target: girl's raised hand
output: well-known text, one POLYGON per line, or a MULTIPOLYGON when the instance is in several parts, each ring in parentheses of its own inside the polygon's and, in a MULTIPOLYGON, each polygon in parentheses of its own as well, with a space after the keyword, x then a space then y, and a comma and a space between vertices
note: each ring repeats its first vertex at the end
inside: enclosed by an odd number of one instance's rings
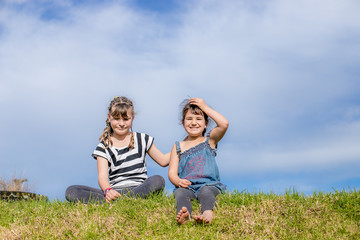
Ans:
POLYGON ((204 111, 204 109, 207 105, 203 99, 199 98, 191 98, 190 100, 189 98, 189 103, 195 105, 196 105, 201 109, 204 111))
POLYGON ((196 105, 205 113, 215 122, 217 126, 213 128, 210 134, 210 144, 214 149, 216 145, 220 140, 221 140, 227 130, 229 124, 226 118, 207 105, 203 99, 199 98, 191 98, 188 103, 196 105))
POLYGON ((189 180, 185 179, 180 179, 178 183, 178 187, 187 188, 189 188, 187 187, 192 184, 191 183, 189 180))

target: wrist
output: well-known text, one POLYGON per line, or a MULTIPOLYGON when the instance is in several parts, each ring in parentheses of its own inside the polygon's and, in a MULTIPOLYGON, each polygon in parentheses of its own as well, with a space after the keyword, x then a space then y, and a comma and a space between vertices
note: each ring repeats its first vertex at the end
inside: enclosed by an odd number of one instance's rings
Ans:
POLYGON ((108 189, 107 187, 104 191, 104 196, 106 196, 106 195, 110 190, 114 190, 110 187, 108 189))
POLYGON ((200 107, 203 112, 207 113, 209 109, 209 106, 207 105, 203 105, 205 106, 200 107))

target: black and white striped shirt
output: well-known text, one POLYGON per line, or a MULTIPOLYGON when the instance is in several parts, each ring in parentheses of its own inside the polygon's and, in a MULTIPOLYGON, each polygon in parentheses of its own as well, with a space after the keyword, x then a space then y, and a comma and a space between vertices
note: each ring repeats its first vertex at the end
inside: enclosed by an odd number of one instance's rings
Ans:
POLYGON ((129 149, 128 147, 122 148, 110 147, 106 149, 104 143, 102 142, 98 144, 92 155, 93 158, 97 159, 98 156, 102 157, 108 160, 109 170, 109 180, 111 188, 119 188, 121 189, 129 187, 134 187, 140 185, 143 181, 147 179, 146 154, 152 145, 154 140, 154 138, 146 134, 134 132, 134 149, 129 149))

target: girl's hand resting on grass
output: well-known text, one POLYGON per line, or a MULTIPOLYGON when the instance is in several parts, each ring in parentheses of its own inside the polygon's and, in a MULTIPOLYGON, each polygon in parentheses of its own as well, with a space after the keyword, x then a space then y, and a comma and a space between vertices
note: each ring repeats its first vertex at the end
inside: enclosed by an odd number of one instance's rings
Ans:
POLYGON ((107 192, 105 198, 106 198, 106 202, 112 202, 110 201, 115 200, 119 197, 121 197, 121 194, 118 192, 112 189, 111 190, 107 192))
POLYGON ((189 188, 187 187, 192 184, 191 183, 189 180, 185 179, 180 179, 178 183, 178 187, 187 188, 189 188))

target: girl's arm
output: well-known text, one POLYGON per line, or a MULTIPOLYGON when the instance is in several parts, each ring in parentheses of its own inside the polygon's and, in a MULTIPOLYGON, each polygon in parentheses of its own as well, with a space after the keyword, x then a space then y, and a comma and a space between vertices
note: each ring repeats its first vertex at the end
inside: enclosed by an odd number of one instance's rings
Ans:
POLYGON ((180 179, 178 175, 178 172, 179 158, 177 154, 176 147, 176 145, 174 145, 171 152, 170 159, 168 174, 168 177, 171 182, 177 187, 188 188, 189 185, 191 185, 191 183, 189 180, 185 179, 180 179))
MULTIPOLYGON (((105 189, 110 188, 108 172, 108 162, 105 158, 98 156, 97 159, 98 177, 98 181, 99 185, 103 192, 105 189)), ((105 197, 107 202, 109 202, 112 200, 114 200, 121 196, 118 192, 112 189, 109 191, 108 191, 105 197)))
POLYGON ((160 165, 160 166, 165 167, 169 165, 170 157, 170 152, 166 154, 164 154, 156 147, 154 143, 153 143, 149 150, 148 149, 148 153, 152 159, 160 165))
POLYGON ((210 138, 210 143, 214 148, 216 145, 222 138, 225 134, 227 130, 229 123, 227 119, 225 117, 208 106, 203 99, 197 98, 192 98, 188 101, 192 104, 196 105, 213 120, 218 125, 211 131, 210 138))

